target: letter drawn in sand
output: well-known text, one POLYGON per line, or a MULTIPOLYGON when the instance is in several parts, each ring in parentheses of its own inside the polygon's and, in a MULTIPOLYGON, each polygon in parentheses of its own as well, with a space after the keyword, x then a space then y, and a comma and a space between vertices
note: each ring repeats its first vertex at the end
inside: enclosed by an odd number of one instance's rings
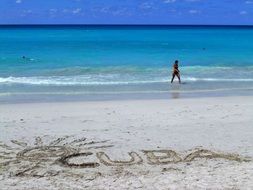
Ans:
POLYGON ((175 151, 169 150, 150 150, 152 151, 143 150, 144 154, 147 156, 148 162, 149 164, 154 165, 166 164, 175 163, 181 162, 182 160, 175 151))
POLYGON ((83 157, 86 157, 94 154, 90 152, 85 152, 87 153, 78 153, 66 156, 59 159, 58 162, 60 162, 63 166, 79 168, 94 168, 99 166, 101 164, 94 162, 86 162, 88 163, 82 162, 81 163, 75 162, 77 163, 71 162, 71 158, 72 159, 78 158, 79 160, 83 157))
POLYGON ((135 152, 132 152, 128 153, 131 158, 130 161, 124 161, 114 160, 116 161, 111 160, 107 154, 103 152, 99 152, 98 151, 97 156, 101 163, 105 164, 107 166, 117 166, 132 165, 139 164, 143 163, 143 159, 135 152))
POLYGON ((251 161, 251 159, 243 158, 238 155, 234 154, 229 154, 219 153, 204 149, 196 149, 195 151, 187 155, 184 159, 184 161, 189 162, 190 162, 196 159, 197 158, 215 159, 217 158, 220 159, 224 159, 232 161, 243 162, 247 162, 251 161))

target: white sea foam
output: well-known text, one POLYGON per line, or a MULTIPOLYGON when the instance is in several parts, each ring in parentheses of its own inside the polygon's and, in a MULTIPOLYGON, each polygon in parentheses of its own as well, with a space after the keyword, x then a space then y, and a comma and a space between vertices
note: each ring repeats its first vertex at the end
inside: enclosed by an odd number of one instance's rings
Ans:
POLYGON ((0 78, 0 84, 18 84, 37 85, 49 85, 64 86, 81 85, 79 86, 88 85, 120 85, 144 83, 150 83, 165 82, 167 81, 160 80, 154 81, 150 80, 144 81, 139 80, 133 81, 135 80, 129 81, 118 81, 112 80, 114 79, 108 80, 108 79, 103 81, 101 78, 98 80, 92 80, 87 77, 81 77, 83 76, 78 77, 76 76, 74 77, 14 77, 0 78))
POLYGON ((243 78, 200 78, 192 77, 188 77, 184 79, 187 81, 203 81, 218 82, 253 82, 253 78, 247 78, 249 79, 243 78))
MULTIPOLYGON (((169 77, 153 78, 149 79, 135 78, 129 80, 126 78, 121 79, 120 77, 115 78, 111 77, 105 77, 93 78, 89 76, 68 76, 62 77, 64 76, 56 77, 11 77, 1 78, 0 76, 0 85, 3 84, 18 84, 33 85, 64 86, 75 86, 81 85, 79 86, 92 85, 124 85, 131 84, 160 83, 169 82, 169 77)), ((196 82, 200 81, 207 82, 253 82, 253 78, 206 78, 190 77, 186 77, 182 80, 188 82, 196 82)))

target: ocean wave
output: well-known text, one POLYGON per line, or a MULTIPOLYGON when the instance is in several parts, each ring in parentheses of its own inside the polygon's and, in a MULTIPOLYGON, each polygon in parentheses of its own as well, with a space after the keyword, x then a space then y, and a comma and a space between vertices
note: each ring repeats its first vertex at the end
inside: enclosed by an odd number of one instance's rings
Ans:
MULTIPOLYGON (((93 78, 90 76, 64 76, 66 77, 60 76, 62 77, 56 76, 58 77, 11 77, 1 78, 0 76, 0 84, 16 84, 33 85, 56 86, 80 86, 103 85, 124 85, 139 84, 143 84, 162 83, 169 82, 169 78, 167 77, 144 79, 135 77, 134 79, 128 78, 124 78, 124 80, 123 81, 119 75, 117 78, 109 77, 104 77, 100 76, 99 78, 93 78)), ((190 77, 186 77, 181 80, 188 82, 202 82, 200 81, 207 82, 253 82, 253 78, 204 78, 190 77)))
POLYGON ((188 77, 184 79, 187 81, 205 81, 209 82, 207 81, 212 82, 253 82, 253 78, 247 78, 249 79, 243 78, 200 78, 192 77, 188 77))
MULTIPOLYGON (((46 70, 41 71, 42 76, 75 76, 79 75, 96 74, 119 74, 124 73, 122 74, 129 73, 127 74, 150 73, 162 73, 166 74, 170 73, 171 70, 170 65, 166 66, 156 67, 136 66, 132 66, 129 65, 125 66, 117 66, 95 67, 84 67, 80 66, 61 68, 46 70)), ((246 67, 238 67, 232 66, 234 67, 226 66, 206 66, 194 65, 192 66, 181 66, 180 69, 183 72, 192 73, 201 72, 210 73, 223 72, 221 73, 228 72, 234 72, 238 73, 238 71, 242 72, 253 73, 253 67, 250 66, 246 67)))
POLYGON ((108 79, 105 81, 102 81, 101 77, 98 81, 93 80, 89 77, 85 77, 81 76, 80 77, 76 76, 74 77, 14 77, 0 78, 0 84, 18 84, 37 85, 47 85, 64 86, 81 85, 79 86, 92 85, 117 85, 132 84, 147 83, 151 83, 166 82, 166 81, 160 80, 154 81, 155 80, 140 81, 142 80, 122 81, 114 81, 112 77, 110 81, 108 81, 108 79))

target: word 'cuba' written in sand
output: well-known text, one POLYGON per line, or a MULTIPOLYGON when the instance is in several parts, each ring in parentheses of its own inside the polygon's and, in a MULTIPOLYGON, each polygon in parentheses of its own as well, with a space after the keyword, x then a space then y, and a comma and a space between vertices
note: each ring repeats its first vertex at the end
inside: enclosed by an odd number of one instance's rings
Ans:
POLYGON ((138 152, 128 152, 127 155, 119 160, 115 159, 116 155, 107 154, 111 151, 104 151, 107 149, 111 148, 115 145, 107 140, 98 141, 90 140, 84 137, 80 138, 76 138, 75 136, 66 136, 55 139, 47 140, 40 137, 36 137, 33 142, 24 140, 20 141, 16 140, 11 140, 9 145, 0 141, 0 176, 2 172, 9 176, 16 176, 45 177, 59 175, 65 173, 74 173, 74 170, 65 170, 65 168, 96 168, 100 166, 126 166, 146 164, 153 165, 161 165, 182 163, 186 163, 194 161, 198 159, 223 159, 231 161, 244 162, 252 161, 252 158, 245 158, 235 154, 230 154, 208 150, 201 148, 197 148, 186 151, 181 154, 173 150, 143 150, 138 152))
MULTIPOLYGON (((190 162, 198 158, 202 158, 213 159, 218 158, 241 162, 244 161, 250 161, 233 154, 229 154, 217 153, 209 150, 203 149, 199 149, 192 152, 184 157, 181 156, 176 152, 172 150, 142 150, 147 160, 148 164, 153 165, 164 165, 173 163, 186 162, 190 162)), ((95 153, 89 152, 85 152, 83 153, 77 153, 62 157, 62 158, 57 161, 62 165, 67 167, 86 168, 93 168, 98 167, 102 164, 109 166, 125 166, 142 164, 144 161, 142 157, 138 153, 134 152, 129 152, 128 154, 130 158, 127 160, 112 160, 109 155, 104 152, 99 152, 95 154, 97 159, 91 162, 84 162, 88 157, 93 155, 95 153)))

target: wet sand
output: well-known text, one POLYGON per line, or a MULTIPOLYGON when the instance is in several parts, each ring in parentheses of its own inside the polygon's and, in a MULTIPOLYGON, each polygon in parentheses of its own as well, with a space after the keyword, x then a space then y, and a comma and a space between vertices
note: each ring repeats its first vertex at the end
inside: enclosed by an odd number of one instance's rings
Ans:
POLYGON ((253 97, 237 97, 225 97, 190 99, 151 100, 132 100, 88 102, 40 103, 10 104, 0 105, 0 189, 138 189, 226 189, 253 189, 253 97))

